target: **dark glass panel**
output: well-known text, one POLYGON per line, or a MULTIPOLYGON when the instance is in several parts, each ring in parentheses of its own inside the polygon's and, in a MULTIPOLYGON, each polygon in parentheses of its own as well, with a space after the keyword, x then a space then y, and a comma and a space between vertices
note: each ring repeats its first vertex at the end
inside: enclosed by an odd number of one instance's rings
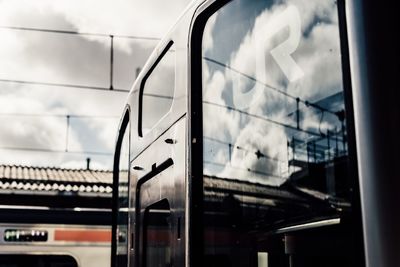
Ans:
POLYGON ((142 98, 142 131, 144 135, 147 132, 152 128, 167 114, 171 107, 174 95, 175 83, 175 53, 172 45, 151 72, 149 77, 145 81, 142 98))
POLYGON ((167 267, 171 266, 171 247, 172 243, 171 234, 171 213, 169 204, 167 200, 163 200, 156 203, 147 208, 144 215, 144 256, 145 262, 144 266, 151 267, 167 267))
POLYGON ((352 216, 353 182, 355 178, 350 176, 343 85, 337 3, 333 0, 315 1, 285 0, 253 1, 235 0, 227 4, 209 18, 204 31, 203 44, 203 150, 205 245, 205 260, 207 266, 292 266, 352 266, 354 246, 352 216))

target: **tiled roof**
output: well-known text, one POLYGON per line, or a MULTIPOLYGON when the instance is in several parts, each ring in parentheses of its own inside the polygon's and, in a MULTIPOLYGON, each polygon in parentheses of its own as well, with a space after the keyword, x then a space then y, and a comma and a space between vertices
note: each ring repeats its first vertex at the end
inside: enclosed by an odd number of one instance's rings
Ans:
POLYGON ((36 167, 27 166, 5 165, 0 165, 0 191, 4 193, 4 191, 12 192, 39 193, 49 193, 84 194, 103 194, 110 195, 112 191, 112 171, 89 170, 83 169, 68 169, 58 168, 36 167))
POLYGON ((270 186, 236 179, 204 176, 204 183, 205 191, 209 191, 207 190, 218 192, 218 191, 229 192, 234 192, 238 194, 247 194, 263 196, 267 195, 270 197, 285 199, 291 199, 299 201, 304 199, 295 194, 291 192, 285 188, 274 186, 270 186))

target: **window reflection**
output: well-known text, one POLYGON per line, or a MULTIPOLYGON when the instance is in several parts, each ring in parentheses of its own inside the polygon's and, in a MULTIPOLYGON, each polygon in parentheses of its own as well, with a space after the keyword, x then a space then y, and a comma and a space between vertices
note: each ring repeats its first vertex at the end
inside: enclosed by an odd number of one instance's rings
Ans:
POLYGON ((237 0, 229 3, 209 18, 204 31, 203 44, 203 159, 205 218, 205 246, 207 264, 218 258, 229 266, 257 266, 258 262, 262 265, 277 266, 348 266, 353 241, 350 233, 352 225, 344 223, 351 216, 352 180, 348 173, 348 151, 346 121, 344 102, 338 17, 336 1, 305 1, 297 0, 275 1, 251 1, 237 0), (308 252, 301 252, 301 246, 310 248, 308 252), (317 250, 320 254, 320 260, 314 254, 317 250), (310 258, 312 254, 316 259, 313 264, 310 258), (327 242, 331 238, 334 244, 327 242))
POLYGON ((246 6, 242 0, 228 5, 212 18, 207 26, 203 46, 204 104, 205 138, 206 147, 212 147, 214 158, 205 159, 223 165, 223 169, 209 166, 204 169, 211 174, 222 173, 222 176, 237 176, 237 170, 233 167, 246 166, 243 174, 236 178, 248 179, 247 169, 253 170, 252 177, 257 182, 273 185, 283 184, 291 174, 299 169, 298 161, 310 162, 325 161, 336 155, 346 154, 346 143, 338 29, 336 7, 333 1, 325 1, 318 6, 293 4, 269 1, 259 1, 250 7, 246 6), (243 17, 252 10, 257 16, 248 16, 244 22, 233 22, 228 13, 233 12, 240 13, 239 17, 243 17), (277 26, 280 30, 271 31, 272 26, 277 26), (242 7, 245 11, 238 11, 242 7))
POLYGON ((175 53, 171 42, 167 51, 151 72, 150 75, 145 81, 142 98, 142 131, 144 135, 154 126, 155 126, 162 117, 167 114, 171 107, 174 95, 175 83, 175 53))
POLYGON ((165 199, 152 205, 146 209, 144 216, 144 242, 145 264, 142 266, 153 267, 167 267, 171 266, 171 246, 172 242, 171 233, 171 213, 168 201, 165 199))

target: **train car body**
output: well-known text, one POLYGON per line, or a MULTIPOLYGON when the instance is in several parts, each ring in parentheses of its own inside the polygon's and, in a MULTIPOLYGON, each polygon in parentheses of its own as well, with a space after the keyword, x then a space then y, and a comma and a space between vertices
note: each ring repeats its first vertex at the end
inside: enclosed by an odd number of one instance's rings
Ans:
POLYGON ((400 243, 399 218, 393 215, 393 205, 398 199, 399 181, 394 167, 399 140, 396 136, 399 120, 399 110, 395 108, 398 95, 394 73, 398 70, 398 60, 386 61, 379 56, 391 53, 396 60, 399 55, 392 31, 396 23, 373 21, 373 14, 380 18, 390 10, 374 7, 370 2, 358 1, 237 0, 209 1, 194 1, 157 47, 144 67, 130 92, 119 129, 114 162, 112 266, 267 266, 271 267, 330 266, 396 266, 400 260, 395 250, 400 243), (383 43, 376 41, 379 36, 383 43))
POLYGON ((1 206, 0 211, 0 266, 5 267, 23 267, 27 266, 36 267, 46 266, 51 267, 61 266, 66 267, 104 267, 109 266, 111 241, 111 230, 110 223, 111 213, 109 209, 79 208, 72 209, 51 207, 31 206, 13 206, 1 206))
POLYGON ((69 267, 104 267, 109 266, 110 252, 111 230, 109 226, 79 225, 50 224, 5 223, 7 224, 0 224, 0 266, 7 266, 22 267, 26 266, 37 267, 45 266, 54 267, 58 266, 69 267))

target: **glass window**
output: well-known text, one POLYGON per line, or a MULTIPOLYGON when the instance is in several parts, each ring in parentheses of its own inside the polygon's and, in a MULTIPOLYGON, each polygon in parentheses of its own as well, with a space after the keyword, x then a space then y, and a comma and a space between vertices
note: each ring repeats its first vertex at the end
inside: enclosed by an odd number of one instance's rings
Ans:
POLYGON ((170 109, 173 101, 175 85, 175 53, 171 42, 167 47, 165 53, 155 67, 150 73, 144 83, 143 94, 141 95, 142 101, 142 127, 141 125, 142 134, 145 134, 160 121, 162 117, 166 115, 170 109))
POLYGON ((207 266, 219 261, 224 266, 350 266, 354 243, 351 232, 353 177, 350 176, 342 72, 337 2, 333 0, 315 1, 280 0, 236 0, 227 4, 209 18, 204 31, 202 47, 203 123, 203 160, 205 215, 205 257, 207 266))
POLYGON ((167 200, 165 199, 152 205, 145 210, 144 219, 144 258, 145 262, 142 266, 153 267, 167 267, 171 266, 171 247, 172 243, 171 234, 171 215, 170 206, 167 200))
POLYGON ((0 267, 24 267, 28 266, 33 267, 44 267, 42 266, 51 267, 79 267, 76 261, 73 257, 65 255, 32 255, 10 254, 0 255, 0 267))
POLYGON ((118 194, 117 236, 117 266, 126 266, 127 262, 128 246, 128 226, 129 222, 128 218, 129 198, 129 143, 129 122, 125 130, 122 141, 121 146, 119 166, 118 194))

